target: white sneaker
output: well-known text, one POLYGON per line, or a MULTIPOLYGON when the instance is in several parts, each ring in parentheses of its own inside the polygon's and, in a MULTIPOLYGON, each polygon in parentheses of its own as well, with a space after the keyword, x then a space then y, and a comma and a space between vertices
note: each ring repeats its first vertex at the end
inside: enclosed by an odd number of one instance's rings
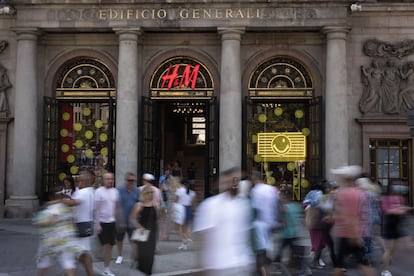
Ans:
POLYGON ((325 267, 326 265, 322 259, 320 257, 319 260, 319 264, 321 267, 325 267))
POLYGON ((381 272, 381 276, 391 276, 393 275, 389 272, 391 271, 386 270, 381 272))
POLYGON ((115 274, 114 274, 108 269, 106 270, 104 270, 102 274, 104 276, 115 276, 115 274))
POLYGON ((187 245, 183 243, 184 244, 182 244, 177 248, 180 250, 187 250, 187 245))
POLYGON ((115 262, 117 264, 121 264, 123 260, 123 257, 122 256, 118 256, 115 262))

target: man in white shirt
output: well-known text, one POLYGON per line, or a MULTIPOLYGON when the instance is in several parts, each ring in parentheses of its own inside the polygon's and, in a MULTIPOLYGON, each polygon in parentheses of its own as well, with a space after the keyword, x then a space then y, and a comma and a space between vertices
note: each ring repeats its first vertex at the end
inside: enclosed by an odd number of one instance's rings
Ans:
MULTIPOLYGON (((92 173, 88 170, 81 170, 79 173, 79 178, 78 187, 72 195, 72 198, 63 200, 63 204, 64 203, 69 206, 73 206, 73 218, 75 223, 87 222, 91 224, 92 228, 94 224, 94 189, 92 186, 93 181, 93 177, 92 173)), ((91 238, 94 232, 91 232, 91 236, 82 237, 78 237, 77 244, 81 246, 83 250, 84 250, 80 256, 80 261, 83 265, 88 276, 93 276, 93 270, 91 252, 91 238)))
POLYGON ((255 208, 257 214, 254 222, 257 238, 256 242, 258 242, 257 246, 261 252, 258 252, 258 260, 263 266, 266 262, 270 262, 267 252, 271 245, 270 236, 272 229, 276 227, 278 223, 278 213, 277 215, 279 197, 277 188, 264 183, 261 173, 257 171, 253 171, 251 177, 253 185, 251 192, 252 207, 255 208))
POLYGON ((96 226, 97 232, 100 242, 103 246, 104 268, 103 275, 110 276, 114 276, 114 274, 110 271, 109 266, 112 255, 112 248, 115 244, 116 236, 116 208, 119 208, 119 192, 114 186, 114 174, 108 172, 103 175, 103 185, 97 189, 95 193, 96 215, 95 217, 96 221, 96 226))

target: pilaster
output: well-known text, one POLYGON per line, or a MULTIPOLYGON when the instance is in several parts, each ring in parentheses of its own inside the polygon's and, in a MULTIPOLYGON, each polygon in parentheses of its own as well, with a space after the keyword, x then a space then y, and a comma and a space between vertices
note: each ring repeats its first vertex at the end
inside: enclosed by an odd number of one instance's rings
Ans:
POLYGON ((15 94, 14 119, 14 138, 12 155, 13 163, 13 183, 10 197, 6 201, 6 217, 30 217, 34 211, 38 209, 38 200, 35 193, 36 189, 37 169, 36 157, 39 153, 37 149, 37 143, 39 120, 38 115, 38 100, 39 98, 37 86, 37 40, 39 33, 36 28, 27 28, 23 29, 15 29, 17 36, 17 53, 15 94))
POLYGON ((136 173, 138 166, 138 125, 139 103, 139 98, 138 87, 140 87, 138 71, 139 62, 138 43, 141 32, 141 28, 118 28, 114 29, 119 37, 118 75, 117 93, 116 136, 116 162, 115 177, 117 186, 123 183, 125 174, 128 172, 136 173))
POLYGON ((218 32, 221 36, 222 43, 221 64, 221 80, 219 106, 220 106, 219 147, 220 172, 224 171, 232 167, 240 167, 242 159, 242 100, 241 77, 241 62, 240 51, 241 37, 244 32, 244 28, 219 28, 218 32))
POLYGON ((347 49, 346 45, 347 35, 350 29, 343 26, 336 26, 334 27, 326 27, 322 30, 326 35, 326 67, 325 118, 325 133, 326 146, 325 150, 326 154, 325 174, 328 179, 331 175, 330 170, 337 167, 348 164, 349 160, 349 148, 348 103, 347 96, 348 92, 347 85, 347 78, 346 53, 347 49))

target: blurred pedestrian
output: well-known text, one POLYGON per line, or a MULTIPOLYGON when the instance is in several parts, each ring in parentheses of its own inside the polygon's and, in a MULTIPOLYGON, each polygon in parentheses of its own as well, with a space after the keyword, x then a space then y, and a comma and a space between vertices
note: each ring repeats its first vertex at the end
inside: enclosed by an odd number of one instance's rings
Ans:
POLYGON ((256 235, 258 235, 257 246, 262 248, 263 252, 259 254, 258 258, 264 263, 271 263, 271 260, 266 252, 271 248, 272 244, 270 237, 272 229, 276 228, 278 223, 278 212, 279 196, 277 188, 264 183, 262 175, 259 171, 253 171, 251 175, 253 186, 251 190, 251 197, 252 207, 255 209, 256 215, 254 222, 256 229, 256 235))
POLYGON ((181 162, 179 160, 175 160, 171 168, 171 172, 173 177, 181 178, 182 176, 182 171, 181 162))
POLYGON ((160 223, 160 239, 166 241, 164 240, 169 240, 169 235, 171 220, 170 216, 171 214, 171 204, 173 200, 172 187, 173 182, 173 178, 171 174, 171 170, 168 168, 166 168, 163 175, 160 176, 158 184, 158 187, 162 194, 161 209, 159 215, 160 215, 159 219, 160 223))
POLYGON ((219 180, 219 194, 206 199, 197 207, 194 225, 194 232, 198 234, 201 245, 200 260, 202 268, 205 269, 205 275, 227 275, 242 276, 251 274, 251 266, 254 262, 251 250, 249 236, 251 225, 251 207, 244 198, 238 197, 238 186, 241 175, 240 168, 231 168, 221 173, 219 180))
POLYGON ((141 190, 140 197, 140 201, 134 205, 129 218, 130 222, 134 227, 140 231, 148 230, 150 231, 148 239, 145 241, 138 241, 137 261, 138 263, 137 269, 142 272, 146 275, 151 275, 153 266, 158 228, 157 215, 157 209, 154 203, 154 191, 150 185, 145 185, 141 190))
POLYGON ((328 228, 329 227, 323 219, 325 217, 325 213, 320 204, 324 194, 324 183, 327 181, 319 181, 312 184, 311 189, 306 195, 303 201, 306 216, 305 221, 310 234, 311 244, 312 245, 311 250, 313 253, 313 258, 311 263, 311 267, 321 269, 326 265, 321 257, 322 251, 326 246, 327 235, 329 235, 328 228))
POLYGON ((281 212, 281 217, 280 221, 282 222, 281 229, 281 243, 277 254, 274 262, 280 263, 285 247, 289 247, 294 256, 297 258, 300 267, 299 268, 298 276, 312 275, 312 272, 307 263, 305 256, 305 248, 301 245, 300 240, 303 239, 304 220, 303 209, 301 205, 293 201, 292 200, 292 193, 290 189, 285 189, 281 194, 281 199, 282 203, 280 208, 281 212))
POLYGON ((334 216, 334 224, 332 230, 332 234, 335 240, 336 262, 333 276, 339 276, 344 274, 343 270, 345 258, 348 254, 353 254, 363 275, 368 276, 374 276, 374 271, 365 257, 365 252, 363 235, 364 202, 366 199, 366 195, 361 189, 356 186, 355 180, 361 173, 361 166, 352 165, 330 170, 335 176, 340 187, 336 193, 334 216))
POLYGON ((64 196, 61 192, 63 187, 59 187, 58 191, 54 191, 49 195, 52 199, 46 206, 44 210, 40 211, 35 217, 33 221, 34 225, 39 226, 40 236, 40 240, 37 259, 38 276, 44 275, 49 267, 52 266, 52 259, 57 258, 66 275, 71 276, 75 276, 76 264, 75 253, 80 251, 76 248, 75 239, 75 231, 72 220, 72 209, 62 202, 64 196))
POLYGON ((325 231, 326 245, 328 248, 333 268, 336 264, 336 258, 335 253, 334 242, 331 233, 332 228, 334 223, 334 219, 333 217, 334 213, 335 199, 336 192, 339 187, 335 181, 325 181, 324 186, 323 196, 321 199, 319 204, 319 208, 323 211, 323 221, 326 225, 325 231))
POLYGON ((104 268, 103 275, 110 276, 114 276, 109 267, 112 254, 112 248, 115 244, 116 236, 116 209, 119 208, 119 192, 114 186, 114 174, 109 172, 103 175, 103 185, 97 189, 95 194, 96 210, 96 217, 95 215, 97 233, 101 244, 103 248, 104 268))
POLYGON ((391 259, 397 248, 397 242, 406 236, 402 227, 404 224, 405 215, 406 215, 408 211, 412 209, 406 205, 404 198, 400 195, 399 190, 396 186, 392 185, 392 183, 388 183, 387 192, 385 195, 381 196, 380 202, 383 215, 383 229, 382 236, 385 242, 384 253, 382 259, 382 271, 381 276, 392 276, 391 272, 389 271, 389 267, 391 259))
POLYGON ((187 179, 182 179, 181 181, 182 187, 176 190, 175 197, 176 197, 175 202, 183 206, 185 211, 184 215, 184 219, 180 227, 180 233, 182 240, 182 244, 177 248, 181 250, 186 250, 193 241, 192 241, 189 229, 191 223, 193 219, 193 207, 195 203, 196 195, 194 191, 190 189, 190 184, 187 179))
POLYGON ((357 187, 358 187, 365 192, 366 199, 363 203, 363 206, 362 235, 364 242, 364 249, 365 247, 364 257, 368 259, 368 263, 372 265, 374 261, 373 252, 373 246, 375 235, 375 230, 380 224, 380 217, 379 194, 380 191, 378 186, 374 184, 366 174, 362 174, 356 181, 357 187))
MULTIPOLYGON (((119 193, 120 199, 120 214, 117 215, 117 232, 116 239, 118 256, 115 262, 117 264, 121 264, 123 260, 123 241, 126 233, 132 248, 136 245, 131 242, 131 237, 134 226, 130 223, 129 218, 132 210, 135 204, 139 201, 140 189, 136 185, 136 178, 135 174, 131 172, 127 172, 125 176, 125 183, 122 185, 117 187, 119 193)), ((134 248, 131 252, 135 252, 134 248)), ((135 257, 132 258, 135 259, 135 257)))
POLYGON ((190 165, 187 169, 187 179, 190 184, 190 185, 194 185, 195 184, 196 172, 195 162, 192 161, 190 164, 190 165))
POLYGON ((77 189, 75 185, 75 182, 72 176, 71 175, 67 175, 63 180, 63 188, 61 192, 66 195, 67 195, 68 198, 71 198, 73 194, 77 189))

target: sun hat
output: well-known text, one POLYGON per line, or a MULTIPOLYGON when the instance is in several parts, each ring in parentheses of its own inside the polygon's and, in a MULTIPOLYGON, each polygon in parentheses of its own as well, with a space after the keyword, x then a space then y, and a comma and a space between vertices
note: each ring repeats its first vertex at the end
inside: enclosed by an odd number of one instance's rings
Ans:
POLYGON ((142 177, 142 179, 144 179, 150 181, 154 181, 155 179, 154 175, 153 175, 149 173, 144 173, 142 177))
POLYGON ((347 166, 342 166, 338 168, 335 169, 331 169, 331 173, 340 177, 347 178, 354 178, 354 179, 360 176, 362 172, 362 168, 360 166, 356 165, 349 165, 347 166))
POLYGON ((380 187, 379 186, 374 184, 368 177, 364 177, 356 179, 355 184, 356 182, 357 186, 364 190, 373 192, 377 193, 380 193, 381 191, 380 187))

